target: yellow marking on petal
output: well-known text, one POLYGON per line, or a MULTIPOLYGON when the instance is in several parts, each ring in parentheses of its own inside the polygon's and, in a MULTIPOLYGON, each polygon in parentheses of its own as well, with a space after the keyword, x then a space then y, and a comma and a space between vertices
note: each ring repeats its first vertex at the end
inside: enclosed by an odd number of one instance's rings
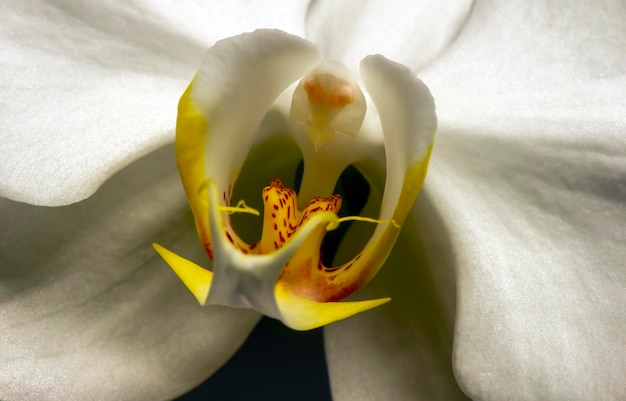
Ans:
MULTIPOLYGON (((358 263, 360 259, 372 259, 371 255, 386 257, 387 250, 377 248, 386 242, 379 240, 356 256, 352 263, 336 268, 328 268, 321 263, 321 248, 326 232, 347 221, 362 221, 389 225, 395 231, 399 231, 395 222, 359 216, 336 217, 341 205, 341 198, 338 194, 327 198, 313 198, 302 211, 298 209, 295 191, 282 185, 280 181, 276 179, 263 190, 264 212, 263 234, 259 243, 252 245, 242 244, 227 221, 222 222, 224 238, 215 238, 220 241, 228 240, 241 255, 228 263, 243 263, 239 268, 243 271, 255 264, 246 259, 249 254, 252 258, 264 255, 271 256, 289 248, 293 249, 289 259, 283 258, 278 268, 282 269, 274 285, 274 298, 280 319, 288 326, 298 330, 306 330, 322 326, 348 317, 388 302, 389 298, 355 302, 337 302, 361 288, 369 279, 370 266, 366 263, 358 263), (290 240, 298 235, 300 239, 295 246, 290 240), (300 236, 302 229, 308 232, 305 237, 300 236)), ((206 304, 214 277, 213 273, 177 255, 154 243, 154 248, 170 266, 201 304, 206 304)), ((231 213, 256 211, 241 201, 235 206, 210 206, 222 212, 231 213)), ((217 205, 218 197, 213 180, 203 180, 202 186, 213 191, 210 199, 217 205)), ((234 299, 253 299, 244 297, 240 298, 234 293, 234 299)))
POLYGON ((361 288, 377 274, 387 258, 400 232, 400 228, 411 209, 423 185, 427 171, 430 156, 432 149, 431 144, 426 155, 406 171, 400 196, 391 219, 395 224, 388 225, 382 232, 375 235, 360 253, 351 260, 334 269, 341 273, 333 277, 329 284, 329 300, 341 299, 361 288), (346 294, 346 289, 352 290, 346 294))
POLYGON ((196 298, 201 305, 204 305, 208 296, 212 282, 213 277, 213 273, 178 255, 153 242, 153 247, 181 280, 190 291, 196 298))
POLYGON ((176 132, 175 149, 178 169, 189 204, 194 216, 196 228, 200 239, 208 254, 212 259, 210 231, 208 225, 208 206, 206 200, 202 195, 201 189, 205 187, 204 144, 208 135, 209 127, 204 114, 195 107, 190 95, 195 83, 195 76, 181 98, 178 105, 178 115, 176 125, 176 132))
MULTIPOLYGON (((305 330, 322 326, 388 302, 389 298, 356 302, 337 302, 363 287, 379 270, 391 249, 400 230, 399 223, 403 222, 423 183, 428 162, 429 152, 422 160, 406 171, 399 200, 391 219, 387 220, 358 216, 336 217, 341 205, 341 198, 338 194, 327 198, 313 198, 302 211, 298 210, 296 192, 284 186, 277 180, 263 190, 264 212, 263 232, 260 241, 253 245, 247 245, 239 240, 227 219, 223 223, 224 239, 231 243, 242 257, 233 259, 244 264, 239 267, 245 271, 244 265, 248 266, 247 257, 270 256, 278 253, 283 249, 292 248, 289 259, 283 258, 278 267, 280 272, 274 286, 274 298, 281 320, 294 329, 305 330), (321 246, 327 231, 334 229, 340 224, 348 221, 361 221, 387 225, 385 229, 379 230, 364 249, 349 262, 337 267, 325 267, 321 260, 321 246), (290 241, 302 228, 307 230, 306 238, 301 236, 295 248, 290 241)), ((190 290, 201 304, 206 303, 213 279, 213 273, 154 244, 155 248, 190 290)), ((216 206, 216 210, 226 213, 252 213, 254 210, 241 201, 235 206, 216 206)), ((202 187, 207 188, 215 184, 210 180, 196 181, 195 193, 202 187)), ((217 194, 212 194, 217 205, 217 194)), ((239 299, 235 293, 233 299, 239 299)))
POLYGON ((296 330, 311 330, 346 318, 381 305, 389 301, 392 298, 384 298, 372 300, 351 302, 320 302, 296 296, 287 289, 280 285, 277 285, 275 293, 278 306, 282 316, 282 321, 289 327, 296 330))
POLYGON ((404 221, 412 208, 415 200, 423 187, 427 173, 430 159, 433 147, 433 143, 431 143, 422 159, 421 159, 416 162, 406 170, 401 194, 393 214, 392 219, 402 222, 404 221))

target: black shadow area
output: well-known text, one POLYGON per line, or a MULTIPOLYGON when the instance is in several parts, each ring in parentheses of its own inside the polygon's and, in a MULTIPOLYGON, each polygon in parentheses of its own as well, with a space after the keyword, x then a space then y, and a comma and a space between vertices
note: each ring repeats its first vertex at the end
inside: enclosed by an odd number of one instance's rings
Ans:
POLYGON ((231 401, 256 400, 290 401, 294 400, 307 401, 332 401, 324 354, 323 335, 322 328, 300 333, 288 328, 278 321, 264 317, 255 328, 245 343, 229 361, 209 379, 193 390, 176 400, 181 401, 212 400, 220 401, 225 400, 231 401))

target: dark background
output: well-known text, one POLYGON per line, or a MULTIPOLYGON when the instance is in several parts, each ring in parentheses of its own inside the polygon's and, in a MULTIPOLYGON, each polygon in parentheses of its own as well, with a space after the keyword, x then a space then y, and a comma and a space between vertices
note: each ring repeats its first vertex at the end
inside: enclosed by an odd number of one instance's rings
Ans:
POLYGON ((241 401, 245 400, 302 401, 332 401, 330 391, 323 345, 323 333, 321 328, 305 332, 294 331, 276 320, 264 317, 259 323, 241 348, 222 368, 200 386, 181 397, 176 401, 216 400, 241 401))

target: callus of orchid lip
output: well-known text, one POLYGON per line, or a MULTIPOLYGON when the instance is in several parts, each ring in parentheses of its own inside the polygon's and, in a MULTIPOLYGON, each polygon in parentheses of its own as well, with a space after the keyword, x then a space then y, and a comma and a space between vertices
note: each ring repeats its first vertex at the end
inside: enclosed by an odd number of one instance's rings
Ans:
POLYGON ((253 309, 282 321, 288 326, 300 330, 312 329, 386 303, 390 298, 350 302, 340 301, 364 286, 381 268, 424 181, 436 126, 434 102, 426 86, 405 67, 379 56, 368 56, 361 63, 361 78, 374 107, 366 107, 366 98, 349 69, 335 61, 324 60, 312 42, 275 30, 259 30, 219 41, 209 50, 198 72, 180 100, 176 139, 177 162, 183 185, 194 216, 199 237, 212 263, 212 270, 205 269, 155 244, 155 248, 202 305, 216 304, 253 309), (257 243, 248 244, 239 237, 230 221, 230 213, 252 211, 243 204, 230 204, 240 171, 265 115, 286 90, 291 91, 290 117, 293 137, 301 147, 305 170, 299 194, 276 179, 267 185, 259 195, 264 201, 262 236, 257 243), (338 217, 342 197, 330 193, 342 170, 350 164, 375 159, 373 155, 382 144, 385 150, 385 185, 381 209, 377 220, 358 216, 338 217), (335 228, 345 220, 366 220, 378 225, 362 250, 343 265, 329 268, 321 261, 320 248, 327 232, 335 228), (366 113, 377 113, 381 124, 366 127, 363 123, 366 113), (362 132, 368 129, 382 132, 362 132))

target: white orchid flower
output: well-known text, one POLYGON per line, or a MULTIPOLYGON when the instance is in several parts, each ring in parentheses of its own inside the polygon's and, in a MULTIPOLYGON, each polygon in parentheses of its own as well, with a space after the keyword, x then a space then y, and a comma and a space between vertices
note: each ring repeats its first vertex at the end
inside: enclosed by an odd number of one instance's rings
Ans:
POLYGON ((436 118, 432 96, 424 84, 407 68, 379 56, 369 56, 361 62, 362 77, 378 113, 378 125, 362 127, 368 107, 357 82, 348 69, 339 62, 324 59, 313 44, 298 37, 274 30, 260 30, 220 41, 208 51, 205 60, 179 103, 176 142, 177 164, 192 211, 200 239, 212 261, 212 272, 155 244, 155 248, 202 304, 214 304, 253 309, 282 321, 292 329, 310 330, 386 303, 388 298, 350 302, 337 302, 357 291, 376 274, 386 259, 424 182, 436 127, 436 118), (364 169, 371 183, 376 181, 376 163, 381 147, 384 151, 385 186, 381 201, 375 193, 369 199, 380 207, 380 215, 338 217, 343 200, 332 192, 341 174, 350 164, 373 160, 364 169), (304 158, 304 173, 298 194, 275 177, 264 189, 239 183, 239 178, 248 179, 244 165, 253 143, 258 141, 260 126, 272 104, 295 124, 287 127, 282 143, 259 143, 261 153, 249 174, 258 177, 258 170, 274 170, 274 165, 287 166, 287 179, 295 175, 294 159, 304 158), (326 233, 351 220, 366 221, 379 224, 364 247, 338 266, 326 266, 322 260, 321 249, 326 233), (226 212, 259 212, 244 205, 232 206, 234 191, 240 187, 263 200, 263 222, 260 240, 249 243, 241 239, 226 212), (300 152, 289 148, 289 141, 298 143, 300 152))
MULTIPOLYGON (((196 265, 209 266, 190 219, 171 149, 155 150, 173 140, 176 104, 207 50, 216 40, 260 28, 277 28, 301 38, 265 30, 216 43, 181 102, 181 110, 198 114, 197 122, 243 136, 203 140, 181 134, 206 132, 193 125, 177 132, 201 148, 181 153, 177 138, 178 163, 199 233, 219 248, 214 269, 225 259, 240 272, 251 256, 235 256, 227 236, 235 233, 225 224, 242 187, 269 185, 260 178, 274 171, 291 171, 297 159, 277 157, 280 169, 261 164, 237 177, 244 159, 262 155, 263 139, 275 134, 291 135, 302 149, 306 167, 298 200, 301 208, 312 195, 328 196, 343 166, 369 156, 387 168, 385 194, 365 209, 375 221, 368 233, 351 226, 336 258, 348 261, 362 250, 384 255, 389 249, 375 244, 382 235, 398 236, 384 267, 357 295, 363 299, 393 298, 390 302, 323 328, 333 400, 382 399, 624 399, 626 367, 626 272, 624 268, 626 145, 625 135, 626 11, 620 1, 588 4, 482 1, 473 2, 394 3, 276 2, 255 6, 243 1, 179 6, 165 2, 109 3, 9 2, 0 6, 2 85, 0 159, 0 194, 8 198, 1 201, 0 261, 0 399, 170 399, 190 389, 217 370, 239 347, 261 315, 254 310, 212 305, 200 307, 149 246, 153 241, 195 262, 191 264, 158 247, 174 266, 190 265, 202 279, 190 281, 198 300, 211 302, 213 288, 196 265), (425 87, 395 61, 409 66, 428 86, 436 101, 439 127, 424 190, 407 217, 415 192, 403 197, 401 173, 428 160, 432 129, 415 130, 417 117, 432 116, 425 87), (304 85, 349 89, 349 101, 336 113, 324 103, 307 108, 316 98, 304 85), (371 100, 361 128, 357 111, 341 126, 341 113, 359 100, 358 85, 371 100), (191 174, 184 153, 206 164, 191 174), (328 70, 322 59, 339 60, 346 68, 328 70), (288 50, 282 59, 266 59, 278 49, 288 50), (315 174, 311 166, 327 166, 328 176, 315 174), (251 39, 255 50, 235 46, 251 39), (404 158, 382 157, 384 148, 404 158), (400 215, 395 211, 404 201, 410 203, 400 215), (249 81, 256 72, 266 80, 249 81), (243 103, 246 115, 236 114, 243 103)), ((296 328, 308 328, 344 317, 334 311, 317 322, 292 298, 293 279, 277 297, 265 277, 258 292, 244 272, 239 282, 225 278, 222 270, 216 303, 253 307, 296 328)), ((339 296, 311 301, 317 313, 339 296)), ((288 242, 274 253, 299 251, 288 242)), ((324 213, 322 229, 338 218, 324 213)), ((280 272, 274 259, 269 269, 275 278, 280 272)), ((251 202, 256 188, 242 195, 251 202)))

